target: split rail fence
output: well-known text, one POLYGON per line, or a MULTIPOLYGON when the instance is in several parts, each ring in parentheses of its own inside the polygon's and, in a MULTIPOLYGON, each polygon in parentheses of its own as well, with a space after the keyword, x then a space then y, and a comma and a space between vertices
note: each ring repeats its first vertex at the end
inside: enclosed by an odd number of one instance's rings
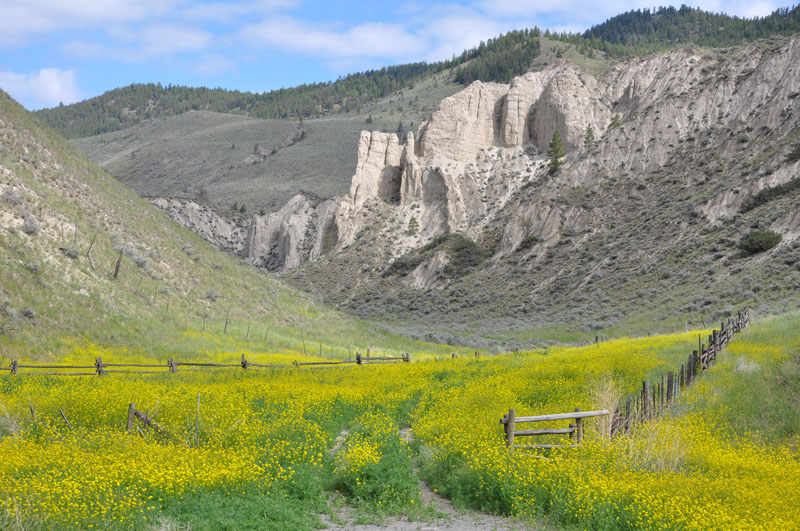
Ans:
POLYGON ((516 409, 510 409, 508 414, 503 417, 500 421, 504 426, 507 447, 511 448, 530 449, 575 448, 582 443, 584 435, 584 421, 589 418, 609 415, 609 410, 588 411, 584 412, 577 408, 574 413, 551 414, 532 416, 526 416, 516 417, 516 409), (537 444, 515 445, 515 437, 539 436, 543 435, 568 435, 572 443, 568 445, 550 444, 537 444), (516 425, 522 423, 554 421, 559 420, 576 420, 566 428, 553 428, 517 430, 516 425))
POLYGON ((698 336, 698 350, 694 350, 688 357, 686 363, 681 365, 679 369, 661 375, 660 380, 653 381, 643 380, 640 393, 626 397, 624 406, 616 407, 612 413, 610 434, 612 437, 629 432, 633 424, 655 418, 665 411, 684 390, 694 384, 698 376, 704 372, 716 362, 718 356, 725 348, 736 334, 746 329, 750 322, 750 310, 746 308, 737 313, 737 318, 729 318, 727 322, 722 322, 720 328, 713 330, 706 345, 702 341, 702 337, 698 336))
POLYGON ((303 367, 318 368, 350 364, 363 365, 379 363, 410 362, 410 353, 405 353, 400 356, 370 356, 369 349, 364 357, 357 352, 354 360, 343 360, 311 362, 298 362, 296 359, 292 365, 280 364, 266 364, 258 363, 248 360, 243 354, 240 363, 221 363, 166 360, 166 363, 107 363, 102 361, 101 357, 97 357, 92 365, 27 364, 12 360, 9 367, 0 367, 0 371, 6 371, 13 375, 79 376, 102 376, 116 374, 174 374, 180 372, 194 372, 217 368, 237 368, 245 370, 301 368, 303 367), (57 372, 70 370, 79 372, 57 372))
POLYGON ((626 396, 625 405, 616 407, 612 412, 605 410, 582 412, 577 408, 574 413, 565 413, 517 417, 513 408, 499 422, 504 425, 506 444, 512 450, 516 448, 529 449, 575 448, 583 441, 584 419, 599 416, 611 415, 610 435, 614 437, 628 432, 636 422, 645 422, 658 416, 669 407, 684 389, 692 385, 698 376, 714 364, 718 356, 728 344, 736 333, 743 331, 750 323, 750 309, 746 308, 737 313, 737 317, 721 323, 721 327, 712 331, 707 344, 702 343, 702 337, 698 336, 698 349, 688 356, 686 364, 682 364, 678 371, 669 371, 666 375, 662 374, 659 382, 643 381, 640 394, 626 396), (515 438, 525 436, 566 435, 570 437, 572 443, 567 445, 551 444, 539 444, 515 445, 515 438), (517 430, 516 425, 520 423, 552 421, 557 420, 576 420, 566 428, 517 430))

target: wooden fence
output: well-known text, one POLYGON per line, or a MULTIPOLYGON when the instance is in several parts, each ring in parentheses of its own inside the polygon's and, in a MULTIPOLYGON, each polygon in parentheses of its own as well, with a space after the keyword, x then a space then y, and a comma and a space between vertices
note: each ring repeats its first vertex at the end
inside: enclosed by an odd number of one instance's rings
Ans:
MULTIPOLYGON (((616 407, 611 413, 611 424, 610 435, 614 437, 629 432, 634 423, 643 422, 656 417, 669 407, 682 390, 692 385, 696 380, 697 376, 714 364, 718 356, 736 334, 744 330, 750 323, 749 309, 745 308, 737 314, 737 317, 721 323, 720 329, 711 331, 707 345, 703 344, 702 338, 698 336, 698 349, 688 356, 686 364, 681 364, 679 371, 670 371, 655 382, 643 381, 641 393, 627 396, 624 405, 616 407)), ((610 415, 608 410, 582 412, 577 408, 574 413, 569 413, 516 417, 515 409, 510 409, 508 414, 499 421, 504 425, 506 444, 512 450, 516 448, 529 449, 575 448, 583 441, 584 419, 599 416, 610 415), (541 444, 515 445, 515 437, 530 436, 554 435, 569 435, 573 445, 541 444), (576 420, 566 428, 516 430, 516 424, 530 422, 556 421, 554 420, 576 420)))
POLYGON ((216 368, 236 368, 246 370, 300 368, 304 367, 313 368, 318 368, 349 364, 363 365, 379 363, 410 362, 410 353, 405 353, 400 356, 371 356, 368 349, 366 357, 357 352, 354 360, 346 360, 311 362, 298 362, 296 359, 292 365, 278 364, 266 364, 258 363, 248 360, 243 354, 239 363, 186 362, 170 359, 163 363, 146 364, 142 363, 106 363, 98 356, 92 365, 25 364, 12 359, 10 366, 6 367, 0 367, 0 371, 7 371, 12 375, 83 376, 102 376, 114 374, 174 374, 178 372, 193 372, 216 368), (69 370, 79 372, 52 372, 69 370))
POLYGON ((609 410, 590 411, 584 412, 577 408, 574 413, 550 414, 545 415, 516 417, 516 409, 510 409, 508 415, 504 415, 500 422, 504 427, 506 439, 506 446, 513 450, 514 448, 531 449, 575 448, 583 441, 584 427, 584 419, 609 415, 609 410), (568 435, 574 444, 567 445, 549 444, 537 444, 515 445, 515 437, 551 435, 568 435), (567 428, 532 429, 524 430, 516 430, 516 425, 522 423, 554 421, 559 420, 575 420, 575 423, 570 423, 567 428))
POLYGON ((623 405, 615 408, 612 414, 610 433, 612 437, 629 432, 633 424, 646 421, 658 416, 671 405, 684 389, 692 385, 698 376, 714 364, 718 356, 728 344, 736 333, 743 331, 750 323, 750 309, 746 308, 737 313, 737 317, 721 323, 721 327, 712 331, 707 344, 702 343, 702 338, 698 335, 698 349, 688 356, 686 363, 681 365, 679 369, 661 375, 660 379, 653 382, 645 380, 639 393, 627 396, 623 405))

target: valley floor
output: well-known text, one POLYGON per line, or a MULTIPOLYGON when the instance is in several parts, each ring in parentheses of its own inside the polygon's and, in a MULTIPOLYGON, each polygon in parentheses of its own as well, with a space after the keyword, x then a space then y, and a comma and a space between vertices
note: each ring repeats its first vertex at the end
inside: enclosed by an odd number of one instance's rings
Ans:
MULTIPOLYGON (((0 376, 0 527, 12 529, 289 529, 337 528, 388 529, 518 529, 537 528, 644 529, 789 529, 800 517, 794 494, 800 487, 798 387, 799 312, 763 320, 736 337, 716 363, 660 417, 638 425, 628 434, 609 439, 607 422, 589 421, 585 442, 577 450, 519 450, 509 455, 499 418, 512 407, 524 415, 613 408, 625 394, 636 393, 642 380, 676 369, 697 346, 697 332, 633 339, 622 338, 584 347, 561 347, 489 357, 433 355, 408 363, 324 369, 278 368, 262 371, 220 370, 146 376, 120 375, 80 378, 9 375, 0 376), (156 421, 162 432, 136 421, 134 433, 125 432, 129 402, 156 421)), ((104 362, 145 360, 122 350, 94 348, 104 362)), ((207 353, 210 360, 236 363, 239 353, 207 353)), ((62 356, 64 362, 82 359, 88 352, 77 348, 75 354, 62 356)), ((539 442, 563 443, 557 434, 539 442)))

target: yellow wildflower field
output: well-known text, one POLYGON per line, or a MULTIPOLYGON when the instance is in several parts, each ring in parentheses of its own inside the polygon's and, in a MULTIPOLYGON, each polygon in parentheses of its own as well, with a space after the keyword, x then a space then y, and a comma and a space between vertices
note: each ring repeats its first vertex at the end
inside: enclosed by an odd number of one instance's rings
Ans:
MULTIPOLYGON (((631 434, 608 441, 599 422, 589 421, 586 442, 578 450, 540 451, 539 458, 525 451, 507 452, 499 419, 510 407, 525 415, 609 407, 625 393, 636 392, 643 379, 677 368, 696 345, 698 332, 633 339, 625 338, 583 347, 552 347, 547 350, 478 358, 424 359, 410 363, 337 367, 316 370, 292 368, 257 371, 230 369, 159 375, 115 375, 79 378, 9 375, 0 377, 0 497, 8 522, 37 523, 46 528, 149 528, 166 517, 201 528, 312 528, 321 524, 313 514, 327 511, 327 500, 336 492, 374 514, 412 514, 421 503, 415 462, 424 480, 457 503, 493 512, 589 529, 790 529, 800 520, 800 468, 795 439, 765 440, 756 433, 731 430, 722 390, 736 386, 739 366, 780 362, 787 356, 785 344, 764 345, 756 325, 734 340, 717 364, 679 397, 667 416, 638 426, 631 434), (142 434, 125 432, 129 402, 164 427, 164 434, 143 426, 142 434), (237 520, 224 524, 218 519, 228 506, 236 508, 237 520), (241 507, 244 499, 255 500, 261 521, 241 507), (199 520, 195 513, 202 506, 217 508, 199 520), (409 444, 399 431, 410 427, 415 442, 409 444)), ((147 360, 136 353, 76 345, 72 362, 103 355, 103 362, 147 360)), ((313 360, 313 356, 244 353, 261 363, 313 360)), ((203 353, 197 359, 235 362, 241 353, 203 353)))

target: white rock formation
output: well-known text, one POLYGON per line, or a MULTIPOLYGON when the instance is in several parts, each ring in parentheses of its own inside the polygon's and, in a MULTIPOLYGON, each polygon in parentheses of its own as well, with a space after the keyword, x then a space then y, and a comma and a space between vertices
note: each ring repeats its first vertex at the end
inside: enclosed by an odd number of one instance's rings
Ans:
POLYGON ((333 223, 333 215, 337 202, 332 199, 315 204, 304 195, 298 194, 287 203, 280 211, 262 216, 254 216, 248 229, 244 253, 252 262, 270 269, 292 269, 311 259, 315 259, 321 255, 326 245, 333 247, 336 243, 335 225, 333 223))
MULTIPOLYGON (((699 152, 696 136, 705 134, 714 151, 702 157, 743 158, 751 137, 765 131, 788 132, 800 101, 800 36, 770 50, 763 46, 747 46, 727 55, 688 48, 625 61, 598 78, 567 62, 515 78, 510 85, 477 82, 441 102, 437 111, 402 143, 394 134, 362 131, 358 146, 358 163, 348 195, 316 206, 303 198, 294 198, 281 212, 252 221, 246 254, 256 262, 268 254, 271 268, 292 268, 327 251, 336 252, 351 244, 368 228, 378 228, 382 237, 373 243, 395 258, 446 232, 461 232, 476 240, 492 220, 502 219, 503 234, 496 253, 511 253, 529 234, 536 234, 544 246, 556 244, 563 229, 590 230, 599 218, 575 205, 560 207, 552 202, 572 188, 585 187, 619 175, 669 174, 669 165, 699 152), (548 176, 545 152, 555 131, 560 131, 567 152, 566 165, 555 178, 548 176), (537 195, 521 205, 514 201, 522 187, 533 186, 537 195), (597 143, 588 151, 582 139, 588 125, 594 129, 597 143), (610 125, 618 113, 620 125, 610 125), (683 144, 692 148, 683 154, 683 144)), ((763 187, 792 178, 787 169, 761 179, 755 169, 752 176, 737 176, 738 181, 717 192, 700 211, 709 221, 736 211, 744 198, 763 187)), ((427 285, 434 276, 427 264, 409 282, 427 285)))
POLYGON ((159 197, 150 200, 153 204, 161 209, 170 218, 221 248, 237 254, 241 252, 244 247, 247 230, 230 220, 219 215, 214 209, 191 200, 159 197))

